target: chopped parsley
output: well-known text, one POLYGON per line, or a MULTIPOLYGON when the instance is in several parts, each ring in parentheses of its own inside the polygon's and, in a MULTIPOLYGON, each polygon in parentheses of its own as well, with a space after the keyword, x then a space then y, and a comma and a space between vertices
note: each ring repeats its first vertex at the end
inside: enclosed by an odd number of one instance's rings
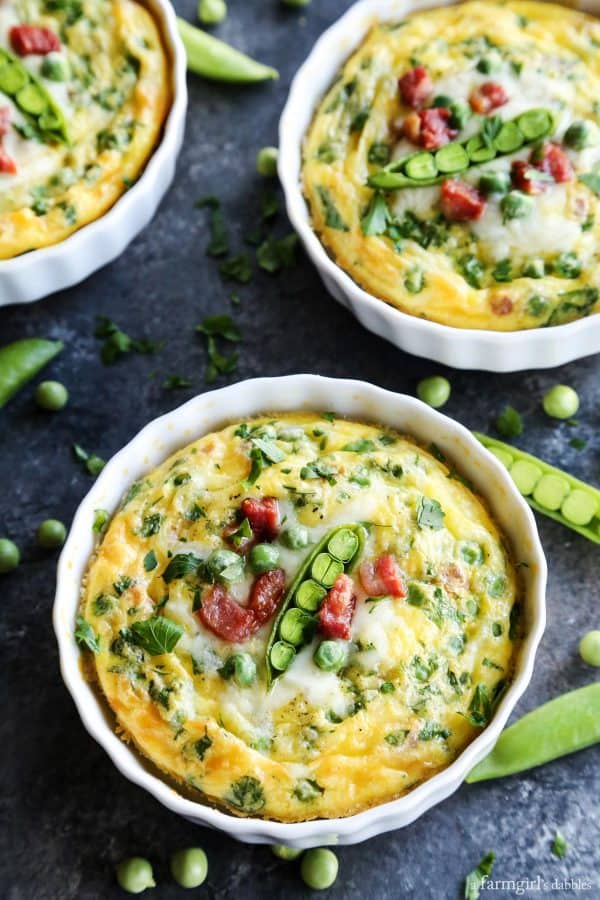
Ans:
POLYGON ((158 561, 154 550, 151 550, 145 555, 143 563, 145 571, 149 572, 155 569, 158 565, 158 561))
POLYGON ((230 316, 226 314, 219 314, 205 318, 201 324, 196 327, 196 331, 204 335, 209 363, 205 376, 205 381, 210 384, 221 374, 229 374, 234 371, 237 365, 239 354, 235 352, 229 356, 222 354, 218 349, 216 339, 219 337, 230 342, 239 342, 242 338, 241 332, 230 316))
POLYGON ((220 264, 219 270, 224 279, 236 281, 241 284, 245 284, 249 282, 252 276, 253 272, 252 264, 249 255, 242 253, 231 257, 220 264))
POLYGON ((222 211, 221 212, 220 201, 214 196, 210 195, 200 199, 196 203, 196 208, 202 208, 207 207, 211 210, 210 223, 211 238, 207 246, 206 251, 207 255, 214 257, 225 256, 229 251, 229 247, 228 236, 222 211))
POLYGON ((229 794, 224 799, 235 807, 248 813, 256 812, 263 808, 265 804, 264 790, 259 780, 253 776, 246 775, 232 783, 229 794))
POLYGON ((298 237, 294 232, 280 239, 268 237, 263 241, 257 249, 256 254, 258 265, 264 270, 272 274, 278 273, 281 269, 293 266, 296 261, 296 251, 298 244, 298 237))
POLYGON ((155 353, 162 344, 145 339, 134 339, 121 330, 115 322, 104 316, 98 316, 94 336, 103 340, 100 352, 102 362, 107 365, 113 363, 122 356, 130 352, 136 352, 140 354, 148 354, 155 353))
POLYGON ((326 226, 336 230, 349 231, 349 228, 342 218, 330 195, 329 191, 323 186, 318 186, 316 190, 322 206, 326 226))
POLYGON ((83 464, 87 471, 92 475, 97 476, 103 468, 105 464, 105 461, 95 454, 90 454, 81 447, 82 446, 74 442, 72 449, 76 459, 83 464))
POLYGON ((166 377, 162 383, 162 387, 165 389, 170 390, 185 388, 191 387, 192 382, 188 379, 180 375, 174 374, 166 377))
POLYGON ((465 880, 464 896, 465 900, 478 900, 482 886, 490 874, 496 857, 494 852, 490 851, 485 855, 476 868, 469 873, 465 880))

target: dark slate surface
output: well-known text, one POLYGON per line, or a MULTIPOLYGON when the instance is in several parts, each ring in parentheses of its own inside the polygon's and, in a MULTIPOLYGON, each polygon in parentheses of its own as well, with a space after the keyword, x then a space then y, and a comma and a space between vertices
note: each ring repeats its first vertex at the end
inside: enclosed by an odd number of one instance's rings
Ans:
MULTIPOLYGON (((179 819, 121 776, 83 728, 61 680, 50 619, 56 558, 35 548, 33 537, 37 523, 49 515, 68 521, 92 482, 69 455, 73 440, 108 458, 148 421, 204 389, 205 355, 193 328, 206 314, 232 309, 244 333, 238 377, 305 372, 364 379, 398 391, 413 393, 417 379, 441 368, 408 355, 361 329, 349 314, 329 298, 306 258, 281 278, 259 273, 248 287, 240 288, 241 306, 233 308, 213 261, 205 257, 205 214, 193 208, 194 199, 211 192, 222 196, 236 246, 256 224, 258 199, 265 186, 254 172, 254 156, 260 145, 276 143, 276 124, 292 75, 319 33, 348 5, 338 0, 318 0, 305 13, 258 1, 231 3, 230 18, 218 31, 226 40, 281 68, 280 82, 244 90, 191 79, 187 134, 174 185, 155 218, 119 260, 77 287, 33 305, 0 310, 1 343, 33 334, 64 339, 67 349, 45 374, 63 380, 71 392, 70 406, 57 416, 36 411, 29 388, 0 413, 0 533, 10 535, 22 548, 23 564, 15 574, 1 577, 2 607, 3 698, 1 772, 2 839, 0 893, 11 900, 88 900, 123 896, 113 881, 113 865, 126 854, 142 854, 154 859, 159 886, 151 895, 165 900, 186 894, 170 882, 166 863, 171 850, 198 842, 210 857, 210 878, 198 897, 294 898, 307 896, 294 865, 277 862, 266 848, 245 846, 179 819), (157 356, 131 356, 109 369, 101 364, 93 331, 96 314, 110 315, 131 334, 165 340, 165 346, 157 356), (176 372, 192 378, 194 387, 174 393, 160 388, 163 377, 176 372)), ((329 896, 339 899, 414 897, 436 900, 461 896, 463 878, 489 848, 497 852, 497 878, 558 880, 551 897, 578 895, 560 883, 569 878, 593 883, 581 896, 600 897, 600 834, 598 822, 598 751, 589 750, 526 775, 463 789, 408 829, 340 850, 341 876, 329 896), (571 850, 562 863, 551 855, 550 845, 557 826, 567 837, 571 850)), ((450 372, 454 393, 445 411, 468 426, 484 430, 507 401, 520 408, 527 422, 521 445, 591 481, 598 483, 599 365, 595 357, 552 371, 499 376, 450 372), (551 423, 539 409, 542 392, 556 382, 573 384, 583 398, 579 427, 551 423), (573 434, 589 438, 588 448, 579 454, 568 445, 573 434)), ((598 547, 549 520, 539 520, 540 531, 549 559, 548 624, 531 687, 519 707, 519 714, 560 692, 586 684, 598 674, 579 660, 576 644, 585 631, 598 625, 598 547)), ((517 886, 497 889, 494 897, 515 897, 517 886)), ((192 19, 193 3, 188 0, 177 8, 192 19)), ((526 885, 520 895, 537 898, 540 891, 526 885)), ((280 214, 275 230, 284 234, 288 227, 280 214)))

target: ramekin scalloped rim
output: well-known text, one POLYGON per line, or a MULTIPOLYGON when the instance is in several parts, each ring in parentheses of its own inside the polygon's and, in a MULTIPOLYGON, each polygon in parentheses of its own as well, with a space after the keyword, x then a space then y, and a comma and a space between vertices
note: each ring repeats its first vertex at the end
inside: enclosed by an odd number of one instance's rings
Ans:
POLYGON ((170 58, 170 71, 173 97, 164 125, 161 138, 135 184, 119 198, 109 210, 59 243, 5 260, 0 260, 0 307, 12 304, 32 302, 78 283, 119 256, 133 239, 151 220, 174 177, 176 160, 183 141, 187 103, 186 64, 185 50, 178 33, 175 12, 169 0, 143 0, 157 21, 170 58))
MULTIPOLYGON (((288 216, 330 294, 354 315, 364 327, 409 353, 456 368, 503 372, 555 367, 579 358, 600 352, 600 313, 559 326, 509 332, 456 328, 407 314, 364 290, 330 257, 311 225, 309 210, 301 190, 301 164, 303 140, 319 101, 334 80, 339 68, 362 41, 371 25, 378 20, 400 20, 411 12, 436 6, 449 5, 457 0, 358 0, 318 39, 307 58, 294 77, 279 123, 279 150, 278 173, 284 192, 288 216)), ((596 15, 600 14, 600 0, 581 0, 570 4, 596 15)))
POLYGON ((458 788, 470 770, 491 750, 532 676, 535 654, 545 626, 546 564, 533 515, 502 465, 461 425, 413 398, 397 394, 364 382, 326 378, 312 374, 248 380, 195 397, 173 411, 152 421, 109 461, 78 508, 58 564, 57 588, 52 620, 59 647, 61 674, 88 732, 104 748, 121 773, 153 795, 163 805, 195 823, 222 830, 237 839, 252 843, 281 843, 304 848, 321 844, 351 844, 409 824, 458 788), (168 783, 152 771, 140 755, 117 736, 107 714, 107 707, 84 678, 80 666, 81 651, 72 638, 82 579, 95 544, 91 526, 97 507, 114 511, 127 487, 181 446, 229 421, 268 411, 292 411, 301 409, 334 410, 341 415, 388 424, 426 443, 433 441, 451 458, 460 459, 460 466, 486 498, 495 517, 526 565, 524 572, 527 634, 521 647, 515 677, 489 724, 450 766, 403 797, 345 818, 289 824, 255 818, 240 818, 182 796, 168 783))

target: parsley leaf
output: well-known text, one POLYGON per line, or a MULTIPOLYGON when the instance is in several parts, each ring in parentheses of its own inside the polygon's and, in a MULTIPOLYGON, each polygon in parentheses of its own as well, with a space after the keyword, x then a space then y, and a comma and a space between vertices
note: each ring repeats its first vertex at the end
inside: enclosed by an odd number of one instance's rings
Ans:
POLYGON ((144 568, 146 572, 150 572, 156 568, 158 564, 158 561, 154 550, 150 550, 145 556, 143 562, 144 568))
POLYGON ((243 776, 231 785, 230 791, 229 795, 225 798, 230 804, 237 808, 249 813, 256 812, 264 807, 265 803, 264 789, 258 779, 252 776, 243 776))
POLYGON ((592 172, 578 175, 578 180, 591 190, 596 196, 600 196, 600 173, 592 172))
POLYGON ((194 743, 194 747, 196 754, 201 761, 203 760, 206 753, 213 743, 206 730, 204 736, 198 740, 194 743))
POLYGON ((182 388, 187 388, 191 386, 192 382, 188 379, 182 376, 175 374, 167 376, 162 383, 162 388, 170 390, 182 388))
POLYGON ((220 207, 220 203, 218 199, 212 195, 200 199, 196 204, 197 208, 209 207, 211 211, 210 223, 211 239, 206 249, 206 254, 213 257, 224 256, 229 252, 229 245, 227 232, 223 215, 220 207))
POLYGON ((369 439, 363 438, 345 444, 341 449, 348 452, 361 453, 370 452, 376 449, 373 441, 369 439))
POLYGON ((384 233, 388 225, 391 221, 391 215, 382 192, 376 191, 373 195, 367 209, 360 222, 362 232, 366 236, 376 236, 384 233))
POLYGON ((482 886, 490 874, 496 857, 494 852, 490 851, 483 858, 475 869, 466 876, 465 883, 464 896, 465 900, 478 900, 482 886))
POLYGON ((260 245, 257 249, 256 254, 258 265, 264 270, 272 274, 276 273, 282 269, 293 266, 296 261, 296 250, 298 243, 298 237, 295 233, 292 233, 280 239, 276 239, 272 237, 267 237, 260 245))
POLYGON ((216 337, 220 337, 231 342, 239 342, 242 338, 241 332, 228 314, 220 314, 205 318, 195 329, 206 337, 206 345, 209 362, 205 377, 206 383, 212 383, 219 374, 229 374, 235 370, 239 356, 236 352, 228 357, 219 352, 216 341, 216 337))
POLYGON ((100 649, 100 639, 86 620, 79 614, 76 619, 76 628, 74 634, 77 643, 86 647, 94 653, 98 653, 100 649))
POLYGON ((193 553, 176 554, 169 562, 162 575, 165 582, 169 583, 174 580, 183 578, 189 574, 197 574, 203 561, 193 553))
POLYGON ((420 529, 429 528, 433 530, 440 530, 443 526, 443 521, 445 514, 439 502, 434 499, 422 496, 417 509, 417 523, 420 529))
POLYGON ((136 643, 153 656, 171 652, 174 648, 183 634, 183 630, 179 625, 163 616, 155 616, 145 620, 134 623, 131 627, 136 643))
POLYGON ((336 230, 349 231, 349 228, 342 218, 334 203, 328 190, 322 186, 318 186, 316 189, 323 209, 323 213, 326 226, 336 230))
POLYGON ((94 333, 95 337, 104 339, 100 352, 102 362, 107 365, 114 363, 118 358, 130 352, 136 352, 140 354, 150 354, 156 352, 163 344, 145 339, 134 339, 121 330, 117 324, 105 316, 98 316, 96 329, 94 333))
POLYGON ((253 272, 251 261, 247 254, 244 253, 231 257, 220 264, 219 270, 224 279, 237 281, 238 283, 245 284, 249 282, 252 276, 253 272))
POLYGON ((495 424, 496 430, 504 436, 510 438, 519 436, 523 430, 523 425, 521 415, 511 406, 506 406, 496 419, 495 424))

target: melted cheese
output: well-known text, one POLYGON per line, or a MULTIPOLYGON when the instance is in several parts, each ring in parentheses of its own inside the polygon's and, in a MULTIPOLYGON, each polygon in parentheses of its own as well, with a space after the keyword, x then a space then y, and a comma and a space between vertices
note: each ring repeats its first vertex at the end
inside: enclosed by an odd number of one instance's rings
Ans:
MULTIPOLYGON (((338 264, 371 293, 406 312, 456 327, 513 330, 563 323, 600 309, 600 269, 596 260, 600 229, 599 199, 595 191, 577 180, 577 175, 594 173, 600 165, 600 65, 597 48, 600 37, 600 23, 583 13, 546 3, 474 1, 412 14, 399 26, 377 25, 343 67, 339 77, 318 107, 304 145, 303 183, 316 231, 338 264), (509 101, 492 113, 507 121, 535 107, 551 109, 556 122, 552 140, 560 143, 572 122, 586 120, 592 145, 580 151, 565 148, 576 177, 567 183, 549 183, 541 194, 532 196, 532 212, 524 218, 508 220, 501 211, 499 194, 488 196, 481 219, 465 223, 448 223, 440 215, 440 186, 401 189, 384 195, 396 224, 414 216, 432 230, 422 238, 410 232, 401 240, 388 233, 364 235, 360 223, 374 195, 366 179, 380 167, 367 158, 372 145, 387 144, 392 160, 404 157, 421 149, 398 134, 398 126, 411 110, 402 103, 396 79, 418 63, 426 68, 433 82, 432 97, 443 95, 463 104, 485 82, 493 81, 503 86, 509 101), (574 253, 580 264, 578 274, 561 271, 561 255, 574 253), (543 260, 547 271, 542 279, 528 276, 528 264, 543 260), (465 277, 465 259, 477 262, 482 270, 476 279, 465 277), (491 73, 480 72, 476 65, 485 56, 496 66, 491 73), (419 270, 423 285, 415 289, 409 275, 419 270), (497 280, 495 268, 500 261, 504 267, 497 280), (541 295, 544 304, 529 301, 541 295), (510 262, 510 277, 504 274, 510 262)), ((530 160, 531 146, 456 176, 476 188, 482 172, 494 170, 509 174, 514 160, 530 160)), ((485 118, 473 114, 456 139, 463 141, 480 131, 485 118)))
MULTIPOLYGON (((397 796, 448 765, 479 730, 468 718, 481 691, 493 710, 493 696, 510 680, 514 657, 510 615, 518 595, 516 574, 497 529, 481 501, 440 462, 409 439, 373 426, 305 414, 252 421, 244 431, 233 424, 184 448, 142 479, 128 494, 107 529, 90 564, 83 591, 82 612, 101 643, 94 660, 98 682, 116 716, 119 730, 168 776, 239 814, 257 814, 286 821, 345 815, 397 796), (373 563, 383 552, 394 555, 410 588, 408 598, 390 597, 371 603, 358 568, 352 571, 356 604, 344 661, 339 672, 322 671, 313 659, 322 637, 319 628, 269 690, 265 656, 273 623, 269 621, 242 643, 228 643, 204 625, 197 608, 211 590, 201 570, 165 581, 162 574, 175 556, 185 553, 204 560, 211 552, 228 546, 223 530, 236 516, 243 496, 276 497, 286 528, 300 524, 308 530, 310 546, 293 551, 276 541, 288 587, 316 542, 340 524, 367 523, 362 561, 373 563), (182 630, 172 650, 161 654, 133 638, 135 625, 161 615, 182 630), (264 468, 253 486, 243 483, 251 470, 249 428, 256 434, 269 429, 285 459, 264 468), (249 653, 256 667, 256 679, 245 687, 226 677, 225 662, 233 652, 249 653), (441 510, 432 527, 419 520, 423 498, 438 501, 441 510), (320 461, 336 474, 331 478, 307 477, 307 468, 320 461), (276 438, 290 424, 302 431, 303 439, 291 442, 276 438), (465 540, 481 550, 476 563, 462 556, 465 540)), ((246 606, 254 577, 246 564, 242 579, 228 588, 231 598, 246 606)))

